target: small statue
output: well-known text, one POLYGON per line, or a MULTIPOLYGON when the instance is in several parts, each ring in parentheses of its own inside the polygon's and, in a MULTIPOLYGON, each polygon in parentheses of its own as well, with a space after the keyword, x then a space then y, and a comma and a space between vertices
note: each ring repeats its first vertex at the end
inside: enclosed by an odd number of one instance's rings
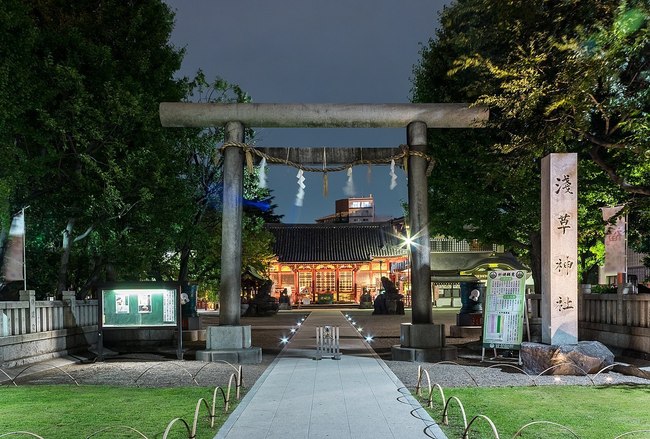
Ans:
POLYGON ((392 281, 386 277, 382 277, 381 281, 383 288, 383 294, 379 294, 375 300, 373 314, 393 314, 404 315, 404 307, 403 296, 400 294, 392 281))
POLYGON ((272 280, 265 280, 259 288, 258 291, 251 301, 249 306, 245 314, 247 316, 253 317, 258 316, 266 316, 276 314, 279 308, 278 300, 270 294, 273 284, 272 280))

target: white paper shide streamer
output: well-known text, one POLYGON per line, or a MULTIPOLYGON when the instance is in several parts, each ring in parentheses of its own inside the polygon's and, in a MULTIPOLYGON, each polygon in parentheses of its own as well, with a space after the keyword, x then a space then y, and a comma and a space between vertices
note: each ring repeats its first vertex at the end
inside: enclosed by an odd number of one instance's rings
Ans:
POLYGON ((350 197, 354 196, 356 192, 355 190, 353 178, 353 174, 352 167, 351 167, 347 169, 347 181, 343 191, 346 196, 350 197))
POLYGON ((300 207, 303 205, 304 196, 305 192, 304 191, 305 187, 306 187, 304 183, 305 179, 303 170, 301 168, 296 175, 299 188, 296 197, 294 205, 300 207))
POLYGON ((267 188, 266 169, 267 162, 265 157, 263 157, 259 165, 258 184, 259 188, 267 188))
POLYGON ((395 172, 395 163, 394 159, 392 160, 391 161, 390 168, 390 172, 389 174, 391 178, 389 189, 392 190, 397 186, 397 176, 395 172))

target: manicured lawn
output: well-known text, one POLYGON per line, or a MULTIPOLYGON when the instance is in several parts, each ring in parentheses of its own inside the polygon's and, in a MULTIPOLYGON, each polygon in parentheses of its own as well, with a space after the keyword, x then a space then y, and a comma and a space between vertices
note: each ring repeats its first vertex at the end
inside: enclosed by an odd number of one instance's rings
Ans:
MULTIPOLYGON (((495 425, 501 438, 512 438, 521 427, 533 421, 549 421, 566 426, 580 438, 589 439, 612 439, 626 432, 640 430, 650 430, 650 386, 630 385, 604 386, 558 386, 482 388, 450 388, 444 390, 446 400, 455 395, 459 398, 465 409, 468 424, 478 413, 489 417, 495 425)), ((551 424, 531 425, 523 431, 522 438, 542 438, 547 439, 575 437, 569 432, 551 424)), ((450 405, 450 427, 440 425, 450 438, 458 438, 462 436, 463 423, 458 404, 454 401, 450 405)), ((488 423, 483 418, 473 423, 470 438, 491 438, 495 437, 488 423)), ((434 420, 441 424, 442 407, 440 393, 434 390, 434 410, 429 410, 434 420)), ((650 432, 626 436, 624 438, 650 438, 650 432)))
MULTIPOLYGON (((28 431, 39 435, 46 439, 64 438, 68 439, 85 438, 104 428, 126 426, 135 428, 149 438, 161 438, 169 422, 175 418, 182 418, 192 427, 196 404, 200 398, 205 398, 211 405, 213 388, 192 387, 170 388, 133 388, 98 386, 41 385, 37 386, 0 387, 0 434, 16 431, 28 431)), ((214 429, 210 428, 207 409, 202 405, 197 430, 197 438, 212 438, 228 416, 223 414, 223 400, 217 399, 217 418, 214 429)), ((137 433, 121 428, 113 428, 92 437, 97 438, 141 437, 137 433)), ((168 437, 189 437, 182 423, 177 422, 171 430, 174 434, 168 437)), ((236 403, 235 396, 231 394, 230 414, 236 403)))

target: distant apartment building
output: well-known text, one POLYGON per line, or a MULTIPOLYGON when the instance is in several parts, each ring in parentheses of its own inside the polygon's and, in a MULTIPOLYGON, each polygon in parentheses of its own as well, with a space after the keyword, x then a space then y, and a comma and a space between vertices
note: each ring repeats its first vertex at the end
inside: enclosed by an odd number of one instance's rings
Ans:
POLYGON ((375 222, 375 216, 374 197, 371 195, 367 197, 356 197, 336 200, 335 205, 335 213, 321 218, 316 219, 316 223, 370 223, 375 222))

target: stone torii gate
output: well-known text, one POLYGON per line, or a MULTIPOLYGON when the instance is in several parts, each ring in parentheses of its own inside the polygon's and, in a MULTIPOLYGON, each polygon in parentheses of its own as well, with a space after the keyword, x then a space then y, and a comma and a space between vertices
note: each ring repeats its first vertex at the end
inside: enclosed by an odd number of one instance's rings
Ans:
MULTIPOLYGON (((244 142, 245 128, 281 127, 286 128, 315 127, 350 128, 406 128, 408 152, 408 196, 412 262, 412 323, 401 325, 401 346, 393 349, 394 359, 425 361, 445 359, 455 355, 445 348, 444 325, 434 325, 433 320, 430 281, 430 247, 428 227, 427 168, 427 128, 478 128, 484 125, 489 115, 487 109, 479 107, 471 108, 465 104, 258 104, 251 103, 228 104, 161 103, 159 109, 161 122, 164 127, 225 127, 221 289, 220 296, 220 326, 208 328, 206 351, 197 354, 197 360, 225 360, 243 363, 261 362, 261 350, 250 346, 250 326, 240 326, 241 262, 241 242, 244 152, 241 148, 227 145, 244 142)), ((357 160, 360 149, 337 148, 327 165, 344 164, 357 160)), ((377 148, 364 151, 362 158, 387 158, 394 154, 395 149, 377 148)), ((265 149, 268 154, 273 155, 272 149, 265 149)))

